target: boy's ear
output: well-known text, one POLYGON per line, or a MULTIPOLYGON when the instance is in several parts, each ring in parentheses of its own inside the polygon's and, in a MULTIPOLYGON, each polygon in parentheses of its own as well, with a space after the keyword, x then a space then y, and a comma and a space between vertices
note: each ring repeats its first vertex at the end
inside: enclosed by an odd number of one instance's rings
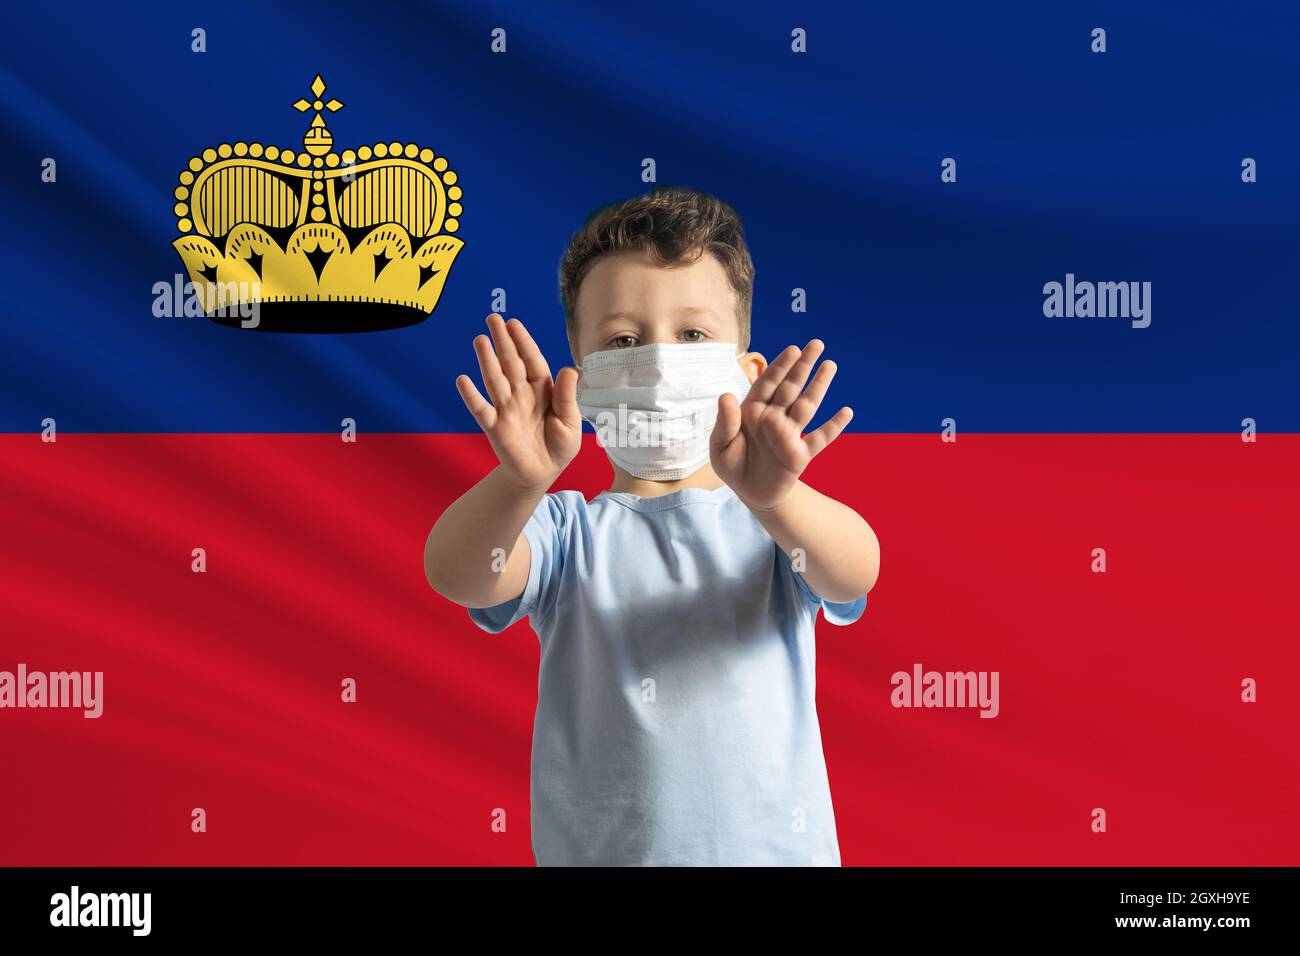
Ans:
POLYGON ((738 357, 738 361, 745 373, 751 385, 760 377, 767 368, 768 362, 761 353, 750 351, 738 357))

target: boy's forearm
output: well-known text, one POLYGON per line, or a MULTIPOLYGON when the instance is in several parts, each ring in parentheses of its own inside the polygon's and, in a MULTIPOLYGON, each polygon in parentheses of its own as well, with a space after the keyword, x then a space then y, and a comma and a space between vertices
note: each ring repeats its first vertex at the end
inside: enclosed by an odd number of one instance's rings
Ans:
POLYGON ((467 607, 491 607, 519 596, 527 580, 529 556, 527 547, 516 547, 523 528, 545 494, 546 488, 527 489, 518 487, 506 479, 501 468, 497 467, 449 507, 438 520, 427 538, 424 556, 426 577, 432 587, 449 600, 467 607))
POLYGON ((794 562, 799 548, 804 564, 803 577, 813 591, 825 600, 835 603, 847 603, 865 595, 874 585, 879 571, 879 544, 874 532, 866 521, 851 508, 820 493, 799 481, 784 502, 772 509, 758 509, 750 506, 752 512, 786 555, 794 562))

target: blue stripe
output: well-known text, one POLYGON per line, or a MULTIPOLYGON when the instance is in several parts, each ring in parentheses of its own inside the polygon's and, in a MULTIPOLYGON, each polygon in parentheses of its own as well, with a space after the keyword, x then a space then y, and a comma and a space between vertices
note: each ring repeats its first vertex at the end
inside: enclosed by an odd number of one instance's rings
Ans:
POLYGON ((0 35, 0 163, 5 189, 0 340, 0 431, 34 431, 48 415, 65 431, 327 431, 352 416, 363 431, 472 431, 451 381, 474 366, 470 344, 500 287, 556 365, 568 360, 555 273, 565 241, 592 207, 641 190, 640 160, 654 157, 661 180, 715 191, 742 212, 758 269, 753 344, 769 354, 816 333, 842 368, 829 401, 855 406, 854 431, 935 431, 950 416, 966 431, 1202 432, 1235 430, 1248 415, 1265 431, 1298 431, 1296 274, 1300 261, 1300 71, 1296 54, 1300 13, 1292 3, 1134 9, 1118 1, 1069 10, 1054 5, 842 4, 432 4, 420 14, 397 2, 345 4, 234 1, 221 4, 20 4, 0 35), (310 118, 289 108, 319 71, 347 109, 328 118, 338 148, 390 140, 427 142, 451 160, 465 191, 461 252, 433 319, 408 329, 354 336, 280 336, 233 331, 199 319, 155 319, 151 288, 179 271, 171 191, 186 160, 206 147, 237 140, 297 145, 310 118), (1080 280, 1151 282, 1151 327, 1137 330, 1125 319, 1046 318, 1043 286, 1070 273, 1080 280), (807 28, 809 53, 790 53, 791 28, 807 28), (808 314, 790 313, 792 288, 807 289, 808 314), (493 27, 507 30, 507 54, 488 52, 493 27), (1090 30, 1107 29, 1108 52, 1090 53, 1090 30), (42 158, 58 160, 58 183, 40 182, 42 158), (939 182, 942 158, 957 159, 957 183, 939 182), (1259 182, 1241 182, 1242 158, 1257 159, 1259 182), (192 28, 206 29, 208 53, 190 52, 192 28))

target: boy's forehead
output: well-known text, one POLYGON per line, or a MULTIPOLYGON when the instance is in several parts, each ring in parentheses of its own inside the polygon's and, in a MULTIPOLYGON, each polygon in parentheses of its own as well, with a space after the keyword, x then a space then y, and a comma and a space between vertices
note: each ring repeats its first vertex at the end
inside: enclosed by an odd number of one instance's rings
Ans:
POLYGON ((735 319, 737 296, 720 262, 712 254, 705 254, 689 264, 658 265, 644 252, 626 252, 603 257, 595 263, 580 285, 575 307, 584 324, 620 316, 626 318, 649 318, 669 313, 715 314, 719 320, 735 319))

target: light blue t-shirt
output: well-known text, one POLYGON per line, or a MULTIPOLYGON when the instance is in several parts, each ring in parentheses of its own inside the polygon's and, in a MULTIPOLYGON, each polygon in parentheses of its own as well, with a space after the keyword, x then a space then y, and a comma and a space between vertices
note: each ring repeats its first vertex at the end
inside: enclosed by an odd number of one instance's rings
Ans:
POLYGON ((532 842, 537 865, 839 865, 840 857, 815 701, 815 623, 819 607, 831 623, 850 624, 862 616, 867 597, 841 605, 819 600, 747 507, 725 485, 715 489, 690 488, 651 498, 603 491, 589 503, 576 490, 547 494, 523 529, 532 553, 527 585, 519 598, 493 608, 470 610, 474 623, 495 634, 527 615, 540 640, 540 672, 531 764, 532 842))

